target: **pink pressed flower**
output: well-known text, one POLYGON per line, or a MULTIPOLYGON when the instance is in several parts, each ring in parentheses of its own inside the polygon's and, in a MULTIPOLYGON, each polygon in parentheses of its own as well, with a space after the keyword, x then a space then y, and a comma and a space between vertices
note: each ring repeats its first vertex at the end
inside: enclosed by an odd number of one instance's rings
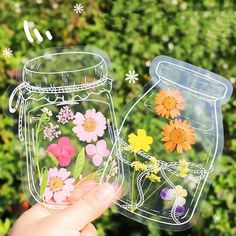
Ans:
POLYGON ((103 158, 109 156, 110 152, 107 148, 107 144, 105 140, 101 140, 97 142, 96 146, 92 144, 88 144, 86 147, 86 153, 90 156, 92 157, 92 161, 95 166, 100 166, 102 164, 103 160, 103 158))
POLYGON ((45 127, 44 128, 43 132, 44 136, 44 139, 49 139, 47 140, 52 141, 53 139, 58 137, 61 133, 61 132, 57 130, 59 127, 58 125, 54 125, 50 122, 49 121, 49 125, 45 127))
POLYGON ((64 168, 59 169, 59 171, 55 166, 54 168, 50 168, 48 172, 48 178, 46 188, 44 193, 44 197, 45 201, 50 202, 48 201, 53 200, 57 203, 60 203, 66 200, 67 197, 69 197, 74 189, 74 185, 75 179, 73 178, 67 178, 70 176, 70 172, 68 171, 64 168))
POLYGON ((51 153, 58 159, 59 163, 62 167, 68 166, 70 163, 72 158, 75 154, 76 152, 76 148, 71 145, 71 142, 69 138, 67 137, 61 137, 58 141, 58 143, 56 144, 52 144, 47 147, 47 151, 51 153))
POLYGON ((95 112, 97 111, 93 108, 94 109, 87 110, 84 116, 83 114, 82 114, 78 112, 75 114, 75 118, 73 122, 76 126, 72 129, 73 131, 81 141, 84 141, 91 142, 92 140, 96 142, 97 141, 97 137, 101 137, 104 135, 104 131, 106 128, 106 120, 104 116, 101 112, 95 112))
POLYGON ((69 120, 73 120, 74 118, 74 114, 71 109, 67 106, 63 106, 60 110, 59 114, 57 115, 58 121, 59 122, 62 124, 68 123, 69 120))

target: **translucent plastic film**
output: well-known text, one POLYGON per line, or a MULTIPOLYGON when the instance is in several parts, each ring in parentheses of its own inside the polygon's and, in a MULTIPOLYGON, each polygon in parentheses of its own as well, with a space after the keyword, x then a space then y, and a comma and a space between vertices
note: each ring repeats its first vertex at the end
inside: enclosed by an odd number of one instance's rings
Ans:
POLYGON ((194 66, 165 56, 159 56, 154 59, 150 67, 150 74, 152 79, 145 87, 143 93, 138 96, 125 107, 122 113, 122 123, 118 133, 115 152, 117 157, 123 163, 124 173, 124 181, 122 186, 124 194, 123 198, 118 201, 121 213, 137 221, 144 223, 152 223, 157 227, 167 230, 180 231, 190 227, 197 220, 202 203, 206 196, 217 166, 217 160, 221 155, 223 147, 223 130, 221 112, 221 105, 229 100, 232 92, 232 87, 230 82, 222 77, 206 70, 194 66))
POLYGON ((155 57, 150 67, 150 74, 152 79, 138 96, 127 105, 119 115, 114 113, 112 94, 112 80, 109 76, 110 72, 110 61, 106 54, 99 50, 92 48, 68 48, 48 50, 40 55, 32 56, 25 64, 23 70, 23 82, 11 91, 9 102, 9 111, 18 116, 17 130, 23 163, 22 172, 22 180, 24 184, 26 193, 32 204, 38 202, 52 208, 63 208, 73 202, 73 193, 81 183, 89 183, 95 180, 98 184, 102 182, 108 182, 122 189, 122 197, 116 201, 122 214, 142 223, 149 224, 167 230, 180 231, 188 228, 197 221, 202 205, 217 168, 217 161, 220 157, 223 149, 223 131, 221 105, 229 101, 232 91, 232 84, 224 78, 208 71, 166 56, 155 57), (117 128, 116 119, 118 115, 122 123, 117 128))
MULTIPOLYGON (((26 192, 33 205, 36 201, 49 207, 60 208, 64 207, 73 201, 72 193, 80 184, 90 180, 100 181, 106 163, 110 154, 115 139, 116 121, 111 94, 112 86, 112 81, 108 76, 110 64, 109 58, 102 52, 93 48, 70 48, 66 49, 52 49, 36 57, 32 57, 23 67, 23 82, 15 88, 11 94, 9 102, 10 113, 18 113, 18 133, 21 149, 21 157, 23 161, 22 178, 26 192)), ((114 172, 105 174, 105 180, 116 182, 119 162, 114 159, 112 163, 114 172)))

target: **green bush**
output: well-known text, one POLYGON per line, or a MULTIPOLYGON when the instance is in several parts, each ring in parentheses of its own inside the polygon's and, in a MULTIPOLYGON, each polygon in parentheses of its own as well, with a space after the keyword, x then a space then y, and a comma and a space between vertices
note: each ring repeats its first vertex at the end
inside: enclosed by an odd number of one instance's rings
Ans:
MULTIPOLYGON (((0 53, 0 94, 3 110, 7 109, 7 98, 4 92, 11 83, 19 83, 20 77, 19 71, 24 61, 24 55, 28 53, 42 48, 73 45, 92 45, 98 47, 107 52, 112 60, 117 88, 116 108, 119 112, 126 103, 130 101, 150 78, 148 72, 149 63, 155 56, 163 54, 203 67, 230 79, 235 87, 236 81, 236 14, 234 1, 227 0, 223 1, 211 0, 194 1, 176 0, 114 0, 79 1, 84 5, 84 13, 76 14, 73 10, 74 1, 52 0, 45 1, 41 0, 0 0, 0 49, 9 48, 13 49, 13 57, 6 59, 0 53), (34 21, 37 28, 41 31, 50 30, 54 37, 52 41, 45 39, 42 44, 30 44, 26 39, 23 28, 23 20, 34 21), (133 68, 139 75, 139 82, 134 85, 127 84, 124 79, 126 73, 133 68)), ((121 235, 125 227, 127 235, 135 236, 142 235, 236 235, 236 160, 234 159, 236 151, 236 98, 235 92, 230 102, 223 107, 223 112, 225 132, 225 146, 218 174, 214 181, 207 198, 203 211, 197 224, 191 229, 183 233, 170 234, 152 227, 139 224, 109 210, 96 223, 99 235, 121 235), (220 223, 213 223, 212 218, 215 213, 221 217, 220 223)), ((20 168, 19 151, 15 147, 15 138, 13 134, 13 128, 17 121, 17 117, 6 117, 2 114, 0 118, 0 212, 0 235, 6 235, 10 226, 23 211, 28 208, 28 204, 24 196, 20 181, 20 168)))

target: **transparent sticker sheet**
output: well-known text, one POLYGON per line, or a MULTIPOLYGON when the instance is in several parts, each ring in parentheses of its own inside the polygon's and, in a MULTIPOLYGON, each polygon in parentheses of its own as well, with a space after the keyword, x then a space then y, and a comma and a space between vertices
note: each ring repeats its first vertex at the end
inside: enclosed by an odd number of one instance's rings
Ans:
POLYGON ((105 164, 109 159, 115 138, 116 122, 111 94, 112 86, 112 81, 109 77, 110 60, 105 53, 97 49, 85 47, 87 48, 69 48, 48 50, 37 57, 33 56, 23 67, 23 82, 16 87, 10 95, 9 106, 9 112, 18 114, 18 133, 21 150, 21 157, 23 161, 22 176, 25 191, 32 204, 39 202, 51 208, 61 208, 65 207, 73 202, 71 195, 77 186, 91 179, 98 181, 104 181, 118 182, 119 170, 119 160, 112 158, 112 174, 104 171, 105 164))
POLYGON ((123 164, 124 181, 122 187, 124 196, 117 202, 121 213, 137 221, 147 224, 152 223, 157 227, 167 230, 180 231, 188 228, 197 221, 202 202, 205 198, 217 166, 217 160, 221 155, 223 147, 223 131, 221 111, 221 105, 229 100, 232 92, 232 86, 230 82, 222 77, 206 70, 194 66, 165 56, 159 56, 154 59, 150 67, 150 74, 152 79, 145 87, 143 93, 138 96, 125 107, 122 113, 122 123, 118 132, 115 153, 109 158, 116 156, 123 164))

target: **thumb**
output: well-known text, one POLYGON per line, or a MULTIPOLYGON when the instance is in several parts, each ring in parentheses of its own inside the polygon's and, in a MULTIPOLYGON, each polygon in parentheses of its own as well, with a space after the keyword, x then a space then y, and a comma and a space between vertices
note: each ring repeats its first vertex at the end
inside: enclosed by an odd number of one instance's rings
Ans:
POLYGON ((93 191, 90 191, 85 195, 79 199, 74 203, 64 210, 53 216, 55 222, 57 222, 71 228, 75 229, 79 231, 83 229, 86 225, 94 220, 100 216, 111 204, 116 198, 115 194, 116 194, 115 188, 111 185, 107 183, 98 185, 93 191))

